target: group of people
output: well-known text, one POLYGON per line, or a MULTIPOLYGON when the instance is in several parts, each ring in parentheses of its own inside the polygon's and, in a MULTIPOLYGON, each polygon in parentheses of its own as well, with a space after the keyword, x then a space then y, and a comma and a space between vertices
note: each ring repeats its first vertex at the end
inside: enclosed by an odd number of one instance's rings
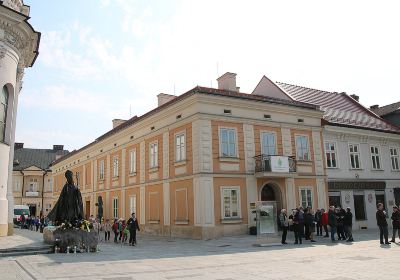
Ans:
POLYGON ((38 231, 43 232, 43 228, 47 226, 49 222, 47 217, 43 216, 42 217, 31 215, 26 218, 25 215, 20 215, 19 221, 20 223, 20 228, 23 229, 28 229, 33 231, 34 230, 38 231))
POLYGON ((128 244, 131 246, 137 245, 136 233, 140 230, 139 224, 134 212, 132 213, 130 218, 126 221, 124 218, 116 219, 112 222, 108 218, 99 226, 97 221, 93 221, 94 228, 98 228, 98 230, 104 232, 104 242, 110 242, 111 231, 114 233, 114 243, 128 244), (129 235, 129 240, 127 239, 129 235))
POLYGON ((337 207, 331 206, 328 212, 323 209, 318 209, 315 211, 310 207, 300 207, 293 209, 291 214, 288 216, 286 209, 282 209, 279 218, 279 224, 283 231, 281 243, 286 244, 287 233, 289 230, 294 232, 295 240, 294 244, 302 244, 303 239, 308 240, 311 242, 316 242, 315 237, 315 231, 317 232, 316 236, 331 237, 332 242, 336 242, 335 235, 336 233, 339 240, 343 240, 349 242, 353 242, 352 229, 352 224, 353 216, 350 208, 344 209, 337 207), (327 229, 329 225, 330 231, 327 229))
POLYGON ((392 241, 394 243, 395 241, 396 233, 398 234, 399 240, 400 238, 400 211, 397 205, 393 206, 393 211, 391 217, 393 232, 391 241, 390 243, 388 239, 388 229, 387 214, 382 203, 378 203, 378 209, 376 213, 376 217, 378 228, 379 226, 380 234, 380 244, 390 245, 392 241))

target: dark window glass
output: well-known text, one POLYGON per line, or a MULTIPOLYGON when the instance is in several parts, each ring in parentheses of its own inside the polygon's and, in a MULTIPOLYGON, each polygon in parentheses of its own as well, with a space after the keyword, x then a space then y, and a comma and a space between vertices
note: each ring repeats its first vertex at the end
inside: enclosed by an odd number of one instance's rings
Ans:
POLYGON ((355 194, 354 197, 354 205, 355 219, 358 220, 366 220, 365 205, 364 195, 355 194))
POLYGON ((339 196, 329 196, 329 206, 334 206, 336 207, 341 206, 341 197, 339 196))

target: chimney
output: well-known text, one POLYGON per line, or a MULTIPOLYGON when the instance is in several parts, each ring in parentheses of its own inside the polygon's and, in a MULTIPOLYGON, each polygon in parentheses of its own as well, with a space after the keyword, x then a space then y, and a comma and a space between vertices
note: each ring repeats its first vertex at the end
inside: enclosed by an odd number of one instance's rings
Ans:
POLYGON ((222 77, 217 78, 218 84, 218 89, 225 90, 234 91, 238 92, 239 91, 239 87, 236 86, 236 73, 226 72, 226 73, 221 76, 222 77))
POLYGON ((64 145, 53 145, 53 150, 56 151, 62 151, 64 149, 64 145))
POLYGON ((24 148, 24 143, 21 143, 15 142, 14 146, 14 150, 16 150, 24 148))
POLYGON ((126 120, 120 119, 113 119, 112 121, 113 129, 118 126, 126 122, 126 120))
POLYGON ((158 107, 159 107, 172 100, 176 98, 176 96, 168 94, 162 93, 161 93, 157 95, 158 101, 158 107))
POLYGON ((359 102, 359 96, 354 94, 350 95, 350 97, 351 97, 358 102, 359 102))
POLYGON ((379 108, 379 105, 374 105, 370 106, 370 108, 371 110, 375 110, 379 108))

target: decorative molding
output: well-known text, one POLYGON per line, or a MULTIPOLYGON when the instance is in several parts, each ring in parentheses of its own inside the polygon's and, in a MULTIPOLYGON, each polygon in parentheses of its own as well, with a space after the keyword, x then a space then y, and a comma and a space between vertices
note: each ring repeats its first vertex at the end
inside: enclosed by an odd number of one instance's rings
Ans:
POLYGON ((3 45, 0 45, 0 67, 2 66, 2 62, 1 62, 5 56, 7 50, 6 49, 3 45))
POLYGON ((253 125, 248 124, 244 124, 243 126, 244 136, 245 160, 245 168, 247 172, 251 172, 251 173, 255 171, 255 162, 254 158, 255 154, 254 135, 254 130, 253 125))

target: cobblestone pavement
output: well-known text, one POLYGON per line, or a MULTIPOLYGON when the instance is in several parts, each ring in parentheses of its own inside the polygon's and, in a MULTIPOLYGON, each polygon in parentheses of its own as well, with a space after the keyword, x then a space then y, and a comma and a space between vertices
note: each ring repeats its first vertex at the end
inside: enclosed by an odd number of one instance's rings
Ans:
MULTIPOLYGON (((191 280, 204 279, 217 279, 221 280, 236 279, 312 279, 327 280, 398 279, 400 263, 398 259, 400 251, 400 244, 394 244, 380 247, 377 232, 355 232, 354 236, 358 241, 352 244, 344 242, 333 244, 325 238, 317 238, 318 243, 312 244, 307 242, 302 245, 293 245, 266 247, 254 247, 256 240, 253 236, 229 237, 207 241, 139 236, 139 246, 133 247, 113 243, 101 244, 99 253, 71 254, 58 254, 27 256, 0 259, 0 279, 135 279, 187 279, 191 280)), ((293 239, 289 234, 289 242, 293 239)))

